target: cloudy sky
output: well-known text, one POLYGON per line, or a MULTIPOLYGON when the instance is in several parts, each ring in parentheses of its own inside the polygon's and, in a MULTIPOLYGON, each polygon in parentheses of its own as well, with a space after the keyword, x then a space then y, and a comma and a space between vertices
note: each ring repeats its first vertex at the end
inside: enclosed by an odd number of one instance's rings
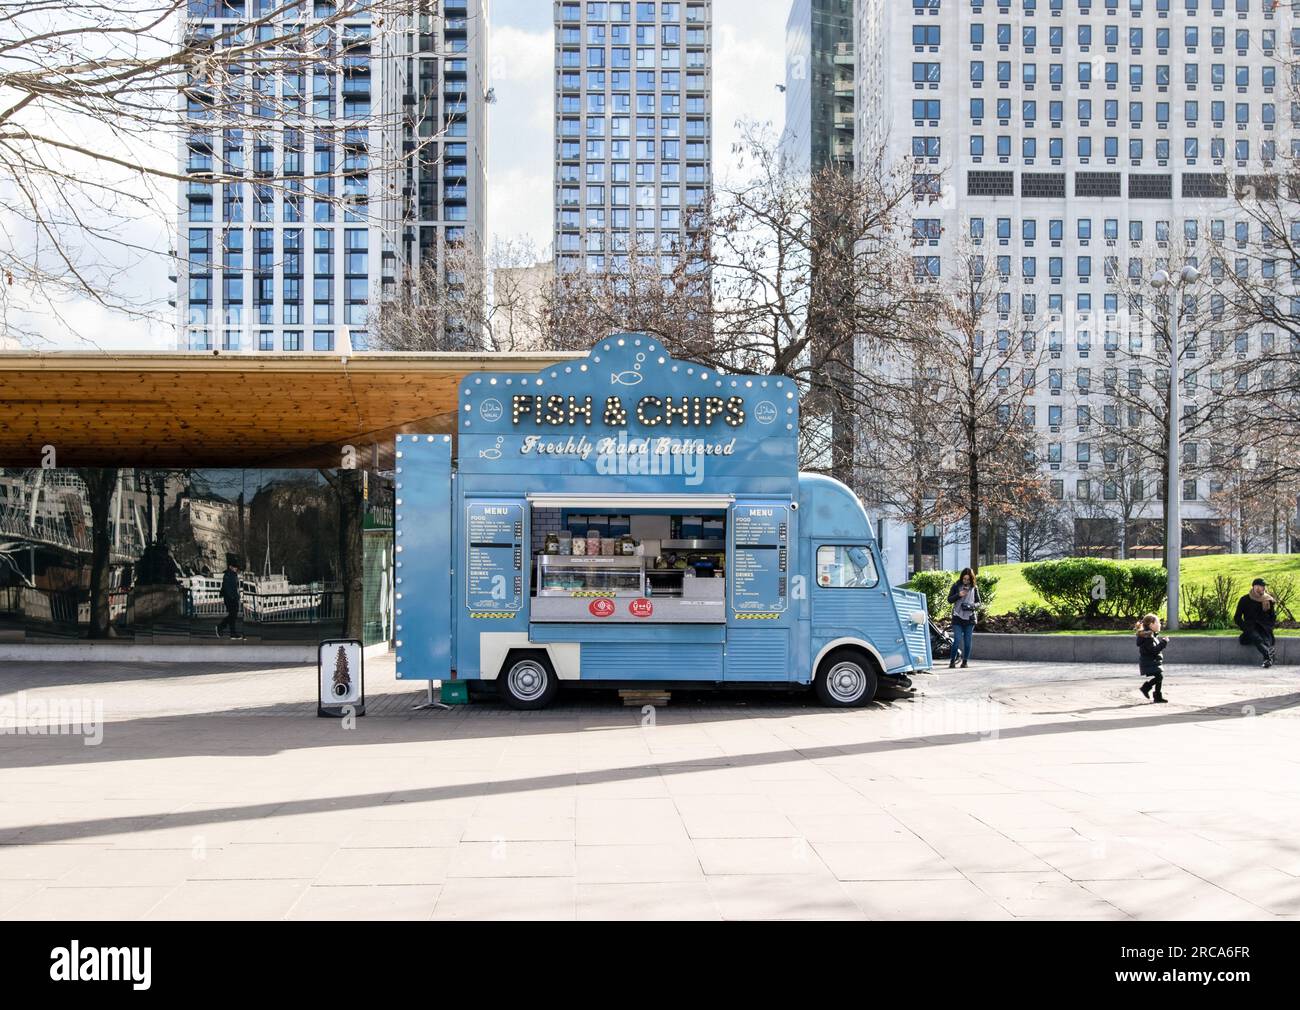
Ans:
MULTIPOLYGON (((538 251, 548 251, 551 242, 553 150, 553 5, 551 0, 490 0, 489 79, 498 100, 489 110, 487 240, 529 238, 538 251)), ((109 275, 138 301, 155 303, 160 310, 154 319, 124 318, 87 299, 60 304, 57 316, 14 317, 42 334, 41 349, 155 350, 172 348, 175 335, 165 302, 175 294, 166 253, 174 225, 165 195, 142 203, 138 217, 123 226, 122 243, 136 247, 131 254, 110 247, 109 275), (157 248, 157 257, 144 251, 157 248)), ((742 117, 771 122, 778 131, 784 121, 784 100, 776 85, 784 80, 784 28, 790 0, 714 0, 714 168, 720 178, 729 175, 736 120, 742 117)), ((167 150, 135 152, 142 161, 168 157, 167 150)))

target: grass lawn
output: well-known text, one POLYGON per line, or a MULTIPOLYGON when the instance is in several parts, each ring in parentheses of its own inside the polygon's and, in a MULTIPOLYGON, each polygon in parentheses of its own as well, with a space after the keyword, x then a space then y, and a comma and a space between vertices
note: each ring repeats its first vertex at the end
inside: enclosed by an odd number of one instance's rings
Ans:
MULTIPOLYGON (((1213 555, 1183 560, 1181 567, 1181 583, 1184 588, 1190 585, 1211 582, 1220 575, 1227 575, 1238 580, 1240 594, 1246 592, 1252 579, 1261 576, 1267 579, 1284 576, 1300 578, 1300 555, 1257 554, 1253 555, 1213 555)), ((1012 613, 1023 603, 1042 603, 1025 580, 1023 570, 1026 566, 1022 564, 988 566, 980 570, 982 574, 996 575, 1000 579, 990 613, 994 615, 1012 613)), ((1131 562, 1141 564, 1154 562, 1131 562)))

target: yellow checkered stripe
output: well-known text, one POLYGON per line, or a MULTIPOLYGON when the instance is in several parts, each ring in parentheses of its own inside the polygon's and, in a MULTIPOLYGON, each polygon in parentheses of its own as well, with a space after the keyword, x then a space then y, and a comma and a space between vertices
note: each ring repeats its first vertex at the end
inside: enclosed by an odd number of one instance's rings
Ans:
POLYGON ((570 594, 571 598, 616 598, 617 593, 609 591, 575 591, 570 594))
POLYGON ((510 619, 516 616, 516 612, 472 612, 470 615, 471 619, 510 619))
POLYGON ((781 618, 782 614, 773 612, 774 613, 738 613, 733 615, 736 620, 776 620, 781 618))

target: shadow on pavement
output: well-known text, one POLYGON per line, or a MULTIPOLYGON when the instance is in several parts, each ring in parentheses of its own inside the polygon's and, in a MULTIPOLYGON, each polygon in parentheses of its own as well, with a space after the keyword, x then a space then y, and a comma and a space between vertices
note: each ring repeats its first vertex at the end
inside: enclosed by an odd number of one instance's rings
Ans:
MULTIPOLYGON (((647 763, 595 771, 557 773, 521 778, 295 800, 285 800, 158 815, 154 826, 173 828, 260 818, 379 808, 388 805, 498 795, 692 773, 704 768, 748 768, 950 746, 980 739, 979 733, 944 733, 842 745, 792 747, 752 754, 647 763)), ((70 746, 47 755, 48 761, 31 763, 31 745, 0 752, 0 768, 215 755, 263 756, 295 748, 390 742, 412 743, 408 727, 439 727, 435 720, 373 720, 369 725, 341 736, 332 721, 312 721, 313 728, 298 727, 297 739, 290 739, 280 719, 266 724, 277 731, 261 733, 256 745, 233 747, 225 734, 221 748, 202 746, 212 731, 196 732, 181 725, 188 720, 175 718, 124 723, 137 729, 170 728, 165 745, 150 734, 130 745, 105 743, 94 748, 82 746, 78 737, 68 738, 70 746)), ((1023 739, 1067 733, 1100 732, 1241 718, 1240 708, 1275 711, 1300 706, 1300 693, 1243 700, 1226 712, 1223 707, 1165 712, 1148 716, 1056 722, 998 730, 997 739, 1023 739)), ((32 831, 42 843, 146 829, 139 814, 48 824, 14 825, 4 832, 11 843, 21 843, 23 832, 32 831)), ((552 732, 580 712, 533 722, 537 732, 552 732)), ((467 720, 457 719, 453 733, 462 740, 467 720)), ((515 734, 531 721, 511 720, 515 734)), ((610 720, 610 726, 628 727, 628 720, 610 720)), ((486 735, 495 722, 490 718, 482 723, 486 735)), ((733 718, 748 718, 748 710, 740 709, 733 718)), ((66 739, 59 737, 41 737, 42 741, 66 739)))

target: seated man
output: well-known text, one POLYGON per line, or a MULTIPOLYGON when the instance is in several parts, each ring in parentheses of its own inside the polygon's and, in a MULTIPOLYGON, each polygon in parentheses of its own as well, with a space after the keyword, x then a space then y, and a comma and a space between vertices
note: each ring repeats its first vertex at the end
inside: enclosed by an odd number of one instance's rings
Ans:
POLYGON ((1274 628, 1276 621, 1276 600, 1268 593, 1265 579, 1257 578, 1253 581, 1250 592, 1239 599, 1233 622, 1243 631, 1239 639, 1241 644, 1257 648, 1263 657, 1263 669, 1273 666, 1274 628))

